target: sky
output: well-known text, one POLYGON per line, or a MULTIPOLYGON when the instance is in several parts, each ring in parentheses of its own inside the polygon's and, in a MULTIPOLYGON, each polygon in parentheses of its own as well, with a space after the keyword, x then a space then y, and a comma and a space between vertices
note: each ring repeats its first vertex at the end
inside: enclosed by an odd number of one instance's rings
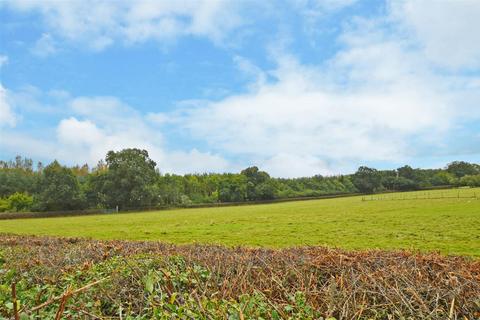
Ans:
POLYGON ((67 165, 88 163, 92 167, 109 151, 133 147, 146 149, 161 171, 174 173, 235 172, 254 164, 277 178, 348 173, 363 165, 384 169, 408 165, 425 168, 439 168, 456 159, 480 163, 480 0, 386 0, 212 1, 152 1, 50 1, 0 0, 0 159, 8 160, 20 155, 47 163, 55 159, 67 165))

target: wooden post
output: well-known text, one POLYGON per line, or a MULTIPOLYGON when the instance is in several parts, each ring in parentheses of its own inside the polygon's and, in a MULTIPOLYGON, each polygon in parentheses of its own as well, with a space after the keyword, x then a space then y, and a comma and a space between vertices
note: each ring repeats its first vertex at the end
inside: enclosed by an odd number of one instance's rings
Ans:
POLYGON ((18 307, 18 303, 16 295, 16 283, 14 282, 11 287, 12 289, 13 308, 14 319, 17 320, 19 320, 18 307))

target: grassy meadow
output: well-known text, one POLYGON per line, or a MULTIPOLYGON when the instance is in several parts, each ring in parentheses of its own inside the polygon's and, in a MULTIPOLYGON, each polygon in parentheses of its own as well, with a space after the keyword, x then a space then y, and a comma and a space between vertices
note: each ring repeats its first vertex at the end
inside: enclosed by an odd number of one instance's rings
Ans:
POLYGON ((351 249, 412 249, 424 251, 439 251, 443 254, 465 255, 480 257, 480 188, 384 194, 364 197, 360 196, 341 198, 229 207, 167 210, 162 211, 86 216, 6 220, 0 221, 0 232, 29 235, 44 235, 101 239, 154 240, 179 244, 194 243, 222 244, 227 246, 278 247, 321 245, 351 249))
POLYGON ((480 188, 400 193, 231 207, 183 209, 135 213, 7 220, 0 220, 0 233, 20 233, 0 236, 0 294, 0 318, 21 319, 87 318, 93 319, 394 319, 477 319, 480 315, 480 271, 477 264, 480 253, 480 188), (369 249, 374 248, 438 251, 442 254, 383 250, 358 251, 349 249, 369 249), (44 235, 91 238, 95 239, 72 239, 60 237, 38 237, 29 235, 44 235), (169 243, 202 243, 191 245, 177 245, 169 243), (161 240, 157 241, 131 241, 127 240, 161 240), (345 248, 330 249, 325 246, 345 248))

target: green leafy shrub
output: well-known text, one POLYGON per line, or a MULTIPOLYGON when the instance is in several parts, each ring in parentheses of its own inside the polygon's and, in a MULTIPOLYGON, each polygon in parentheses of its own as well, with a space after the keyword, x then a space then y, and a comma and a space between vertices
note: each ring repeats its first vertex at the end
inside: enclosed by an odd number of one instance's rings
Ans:
POLYGON ((17 192, 4 199, 0 199, 0 212, 25 212, 30 211, 33 205, 33 197, 25 193, 17 192))

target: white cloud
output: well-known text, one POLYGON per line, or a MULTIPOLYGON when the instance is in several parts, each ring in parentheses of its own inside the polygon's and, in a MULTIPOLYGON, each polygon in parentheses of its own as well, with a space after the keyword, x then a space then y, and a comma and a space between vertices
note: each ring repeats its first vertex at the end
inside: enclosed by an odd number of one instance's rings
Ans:
POLYGON ((127 119, 130 117, 134 118, 139 116, 136 110, 125 104, 117 98, 105 96, 107 97, 77 97, 70 100, 69 104, 72 111, 79 115, 107 122, 113 122, 118 120, 127 119))
MULTIPOLYGON (((292 6, 293 11, 299 13, 301 17, 303 30, 308 36, 309 44, 314 47, 318 46, 317 41, 323 38, 326 32, 331 32, 331 28, 330 30, 321 27, 319 28, 323 20, 335 13, 339 12, 343 9, 355 4, 358 0, 290 0, 289 2, 292 6)), ((285 42, 285 32, 281 32, 281 37, 283 37, 285 42)))
MULTIPOLYGON (((219 155, 208 152, 202 152, 194 148, 190 150, 171 150, 164 145, 164 135, 149 115, 144 116, 135 109, 114 97, 72 97, 67 92, 59 91, 44 93, 33 87, 29 87, 20 92, 13 93, 12 97, 15 103, 24 107, 30 112, 43 113, 45 109, 52 109, 63 110, 58 116, 62 117, 55 127, 42 128, 40 135, 21 133, 13 129, 3 128, 1 134, 0 147, 4 150, 14 153, 21 153, 34 158, 58 159, 69 164, 78 164, 87 163, 93 166, 110 150, 120 150, 124 148, 139 148, 148 150, 150 155, 158 164, 161 171, 178 173, 216 171, 228 171, 232 168, 229 162, 219 155), (47 106, 42 105, 51 97, 59 99, 59 105, 47 106), (67 118, 62 116, 68 114, 67 118)), ((6 103, 7 90, 0 86, 0 124, 15 125, 15 116, 10 111, 10 105, 6 103)))
POLYGON ((67 162, 86 162, 90 164, 94 164, 105 156, 106 152, 110 150, 119 150, 125 148, 143 148, 149 150, 153 157, 163 157, 163 152, 160 144, 155 141, 153 137, 149 137, 149 130, 146 128, 138 127, 138 123, 132 123, 136 128, 126 127, 122 129, 111 124, 103 122, 95 123, 91 119, 80 120, 74 117, 61 120, 57 128, 57 138, 61 159, 69 160, 67 162))
POLYGON ((267 80, 267 76, 263 70, 262 70, 246 58, 239 56, 235 56, 234 61, 237 66, 239 70, 248 76, 252 77, 254 80, 253 84, 250 84, 249 88, 254 89, 259 87, 265 84, 267 80))
POLYGON ((4 126, 8 126, 13 127, 16 125, 17 119, 12 107, 8 100, 8 93, 6 89, 0 84, 0 127, 4 126))
POLYGON ((478 34, 480 27, 480 1, 456 0, 437 1, 433 0, 408 0, 406 1, 391 1, 391 7, 394 19, 404 25, 407 34, 415 34, 418 44, 430 60, 438 65, 450 68, 480 68, 480 40, 478 34))
POLYGON ((6 55, 0 55, 0 68, 8 63, 8 56, 6 55))
POLYGON ((162 136, 153 128, 148 126, 142 119, 133 120, 127 116, 122 115, 122 120, 125 116, 125 126, 117 126, 119 121, 115 119, 116 124, 101 121, 97 124, 90 120, 79 120, 74 117, 62 120, 57 127, 57 136, 59 144, 59 158, 68 159, 70 163, 79 162, 86 162, 93 165, 110 150, 120 150, 124 148, 138 148, 148 150, 151 158, 155 160, 162 172, 187 173, 213 171, 223 171, 231 168, 230 164, 220 156, 209 153, 203 153, 195 149, 188 151, 166 150, 162 143, 162 136))
POLYGON ((162 125, 171 122, 171 116, 170 118, 167 114, 161 113, 148 113, 146 117, 146 118, 148 121, 157 125, 162 125))
MULTIPOLYGON (((180 36, 195 36, 206 37, 217 43, 221 43, 228 33, 244 24, 236 10, 239 5, 233 2, 213 0, 191 1, 152 1, 148 0, 136 1, 95 1, 91 0, 73 1, 46 1, 17 0, 5 2, 11 9, 23 12, 36 11, 42 15, 49 32, 67 40, 87 45, 90 49, 101 50, 109 46, 116 41, 123 43, 136 43, 151 40, 162 42, 173 40, 180 36)), ((43 35, 37 46, 49 52, 54 51, 51 35, 43 35)))
POLYGON ((314 18, 316 19, 325 14, 333 12, 344 8, 352 5, 359 0, 292 0, 289 2, 307 18, 314 18))
MULTIPOLYGON (((301 66, 286 65, 275 71, 279 82, 264 85, 254 92, 242 95, 234 96, 219 102, 210 103, 205 108, 186 109, 182 123, 194 136, 206 139, 212 147, 235 154, 246 154, 257 159, 274 159, 285 153, 291 155, 295 154, 302 158, 308 159, 310 174, 327 172, 324 162, 311 159, 362 160, 392 160, 405 156, 408 147, 405 141, 408 136, 428 131, 437 133, 448 128, 449 124, 448 119, 452 110, 444 107, 445 102, 436 98, 434 88, 398 83, 380 88, 372 84, 357 85, 347 90, 342 87, 329 88, 333 83, 318 83, 319 74, 304 71, 301 66)), ((285 161, 284 172, 291 172, 290 161, 285 161)))
POLYGON ((60 142, 74 146, 93 145, 97 143, 103 143, 101 141, 104 137, 101 131, 97 127, 94 123, 89 120, 81 121, 78 120, 74 117, 69 117, 71 118, 61 120, 59 124, 57 129, 58 135, 60 142))
POLYGON ((352 5, 356 0, 289 1, 280 5, 286 8, 279 9, 276 1, 224 1, 220 0, 174 1, 155 1, 149 0, 127 1, 106 1, 84 0, 57 1, 13 0, 7 0, 3 2, 9 8, 18 12, 35 12, 40 15, 44 23, 45 34, 39 39, 33 52, 47 55, 56 51, 61 39, 94 50, 100 51, 115 43, 127 45, 155 41, 163 46, 171 43, 182 37, 200 37, 209 39, 218 46, 235 46, 247 34, 253 34, 252 30, 247 30, 255 19, 272 19, 272 23, 283 25, 284 21, 279 21, 283 15, 282 10, 288 13, 294 11, 299 12, 307 28, 312 28, 316 21, 324 15, 352 5))
MULTIPOLYGON (((480 96, 478 70, 480 63, 480 48, 474 33, 478 28, 478 2, 428 1, 407 1, 387 5, 387 16, 367 19, 355 18, 345 25, 337 44, 340 49, 330 60, 317 65, 308 65, 288 54, 288 44, 272 46, 270 52, 277 65, 273 70, 264 70, 243 57, 234 57, 239 70, 252 78, 247 93, 234 94, 220 100, 204 101, 194 100, 179 104, 182 108, 172 113, 152 113, 145 115, 115 97, 72 97, 60 94, 69 113, 63 116, 55 129, 54 148, 48 143, 45 147, 50 154, 73 163, 83 162, 96 163, 108 150, 135 147, 148 149, 163 172, 227 171, 238 170, 239 165, 257 165, 277 176, 299 176, 345 172, 367 161, 406 161, 424 150, 438 150, 440 154, 448 154, 450 146, 445 142, 464 122, 477 123, 480 118, 480 96), (194 148, 187 150, 171 150, 167 146, 168 138, 162 129, 173 125, 177 131, 183 130, 188 137, 209 144, 211 152, 201 152, 194 148), (243 159, 233 163, 224 159, 243 159), (462 73, 459 69, 468 69, 469 73, 462 73)), ((55 36, 86 44, 97 51, 115 42, 134 43, 149 41, 168 42, 182 36, 202 36, 219 43, 244 22, 231 2, 202 1, 196 2, 67 2, 19 2, 12 3, 18 10, 36 10, 42 13, 55 36)), ((322 12, 339 9, 352 3, 348 1, 307 2, 296 3, 301 8, 316 8, 322 12)), ((28 136, 12 140, 20 147, 28 142, 28 136)), ((303 12, 317 18, 319 12, 303 12)), ((5 103, 1 109, 12 110, 11 106, 5 103)), ((14 120, 2 121, 16 124, 14 120)))
MULTIPOLYGON (((268 82, 255 80, 250 92, 231 96, 223 100, 208 103, 192 108, 185 108, 178 123, 194 136, 206 140, 213 150, 221 150, 233 156, 245 157, 268 169, 275 175, 287 176, 337 173, 345 169, 345 163, 358 165, 368 161, 406 161, 421 151, 423 146, 448 152, 444 142, 456 127, 467 121, 480 121, 480 111, 478 104, 480 93, 475 86, 477 78, 454 73, 446 75, 437 72, 409 39, 405 39, 395 32, 389 31, 383 20, 358 20, 347 26, 339 40, 343 48, 329 61, 323 65, 313 66, 304 65, 292 57, 277 51, 273 56, 279 67, 268 72, 276 81, 268 82)), ((257 70, 248 64, 239 66, 244 70, 257 70)))
POLYGON ((48 140, 35 137, 31 135, 21 133, 17 131, 12 131, 2 130, 1 133, 0 146, 4 152, 9 151, 13 154, 19 154, 27 156, 32 156, 43 159, 53 159, 55 158, 60 159, 57 154, 58 148, 53 141, 48 140))
POLYGON ((46 57, 50 55, 55 54, 57 51, 56 45, 54 40, 50 34, 44 33, 36 42, 34 46, 31 50, 32 53, 40 57, 46 57))
POLYGON ((220 155, 208 152, 204 153, 197 150, 197 149, 193 149, 189 152, 181 151, 169 152, 164 158, 161 170, 164 172, 174 172, 178 174, 214 172, 230 172, 234 170, 239 170, 220 155))
MULTIPOLYGON (((271 176, 280 177, 301 177, 310 176, 313 174, 323 173, 321 174, 325 175, 340 173, 332 171, 329 165, 323 160, 317 157, 309 155, 279 153, 268 159, 260 163, 262 170, 266 170, 271 176)), ((341 172, 345 174, 345 171, 341 172)))

